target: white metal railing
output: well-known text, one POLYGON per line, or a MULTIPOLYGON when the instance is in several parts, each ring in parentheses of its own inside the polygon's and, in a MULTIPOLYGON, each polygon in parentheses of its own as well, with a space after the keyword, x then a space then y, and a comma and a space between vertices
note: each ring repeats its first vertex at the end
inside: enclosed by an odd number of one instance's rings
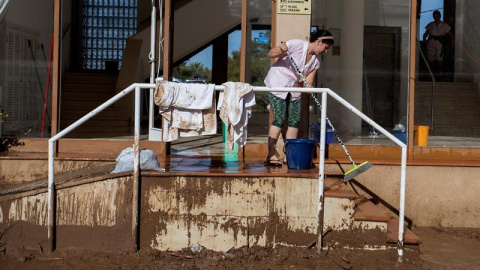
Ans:
MULTIPOLYGON (((328 88, 308 88, 260 87, 252 87, 254 92, 291 92, 318 93, 322 94, 321 124, 320 133, 320 149, 319 168, 318 191, 318 202, 317 206, 319 221, 317 247, 321 250, 322 242, 323 228, 324 192, 324 177, 325 147, 327 100, 327 96, 329 95, 358 116, 395 143, 402 148, 401 159, 401 168, 400 191, 398 245, 398 260, 402 262, 403 252, 405 201, 406 164, 407 150, 405 144, 345 100, 328 88)), ((54 143, 76 128, 96 115, 106 108, 125 96, 135 90, 134 131, 134 154, 135 152, 134 165, 132 215, 132 234, 134 241, 134 250, 138 249, 137 236, 138 238, 138 199, 140 152, 139 146, 140 136, 140 93, 141 89, 151 89, 155 88, 155 84, 140 83, 134 83, 92 111, 69 126, 57 134, 49 140, 48 169, 48 237, 53 250, 54 244, 54 233, 55 221, 54 196, 55 192, 54 173, 54 143)), ((224 90, 224 86, 215 86, 215 90, 220 91, 224 90)))

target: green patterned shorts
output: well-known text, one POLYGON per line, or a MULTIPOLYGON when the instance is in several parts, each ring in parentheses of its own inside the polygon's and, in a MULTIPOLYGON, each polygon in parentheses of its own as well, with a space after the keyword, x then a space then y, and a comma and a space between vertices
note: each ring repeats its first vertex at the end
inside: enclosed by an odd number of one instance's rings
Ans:
POLYGON ((285 119, 288 108, 288 126, 297 128, 299 126, 301 115, 301 99, 299 99, 292 101, 290 93, 287 95, 286 99, 282 99, 276 96, 269 92, 268 96, 273 113, 273 120, 272 125, 279 127, 281 127, 285 119))

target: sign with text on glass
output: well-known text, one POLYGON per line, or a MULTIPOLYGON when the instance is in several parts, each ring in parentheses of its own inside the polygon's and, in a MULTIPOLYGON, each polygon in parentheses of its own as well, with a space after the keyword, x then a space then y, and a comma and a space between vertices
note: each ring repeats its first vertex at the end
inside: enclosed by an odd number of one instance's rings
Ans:
POLYGON ((277 0, 277 13, 282 14, 311 14, 311 1, 313 0, 277 0))

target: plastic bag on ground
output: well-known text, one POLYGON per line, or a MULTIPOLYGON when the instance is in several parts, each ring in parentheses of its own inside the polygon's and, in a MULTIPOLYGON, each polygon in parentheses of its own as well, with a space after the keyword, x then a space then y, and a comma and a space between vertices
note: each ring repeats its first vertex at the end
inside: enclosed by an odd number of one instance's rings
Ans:
MULTIPOLYGON (((129 148, 124 149, 116 159, 116 166, 112 173, 117 173, 130 171, 134 171, 134 149, 131 147, 127 147, 129 148)), ((158 162, 157 157, 154 151, 147 149, 141 149, 140 154, 140 170, 149 170, 160 171, 164 172, 166 170, 163 168, 161 168, 158 162)))

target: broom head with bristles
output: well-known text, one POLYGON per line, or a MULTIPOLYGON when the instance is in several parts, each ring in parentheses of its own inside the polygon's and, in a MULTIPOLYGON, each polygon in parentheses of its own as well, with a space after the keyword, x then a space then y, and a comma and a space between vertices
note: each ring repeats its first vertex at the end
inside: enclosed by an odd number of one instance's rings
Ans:
POLYGON ((355 165, 352 169, 348 170, 344 175, 344 182, 346 182, 355 178, 355 177, 371 168, 374 165, 370 164, 367 160, 359 165, 355 165))

